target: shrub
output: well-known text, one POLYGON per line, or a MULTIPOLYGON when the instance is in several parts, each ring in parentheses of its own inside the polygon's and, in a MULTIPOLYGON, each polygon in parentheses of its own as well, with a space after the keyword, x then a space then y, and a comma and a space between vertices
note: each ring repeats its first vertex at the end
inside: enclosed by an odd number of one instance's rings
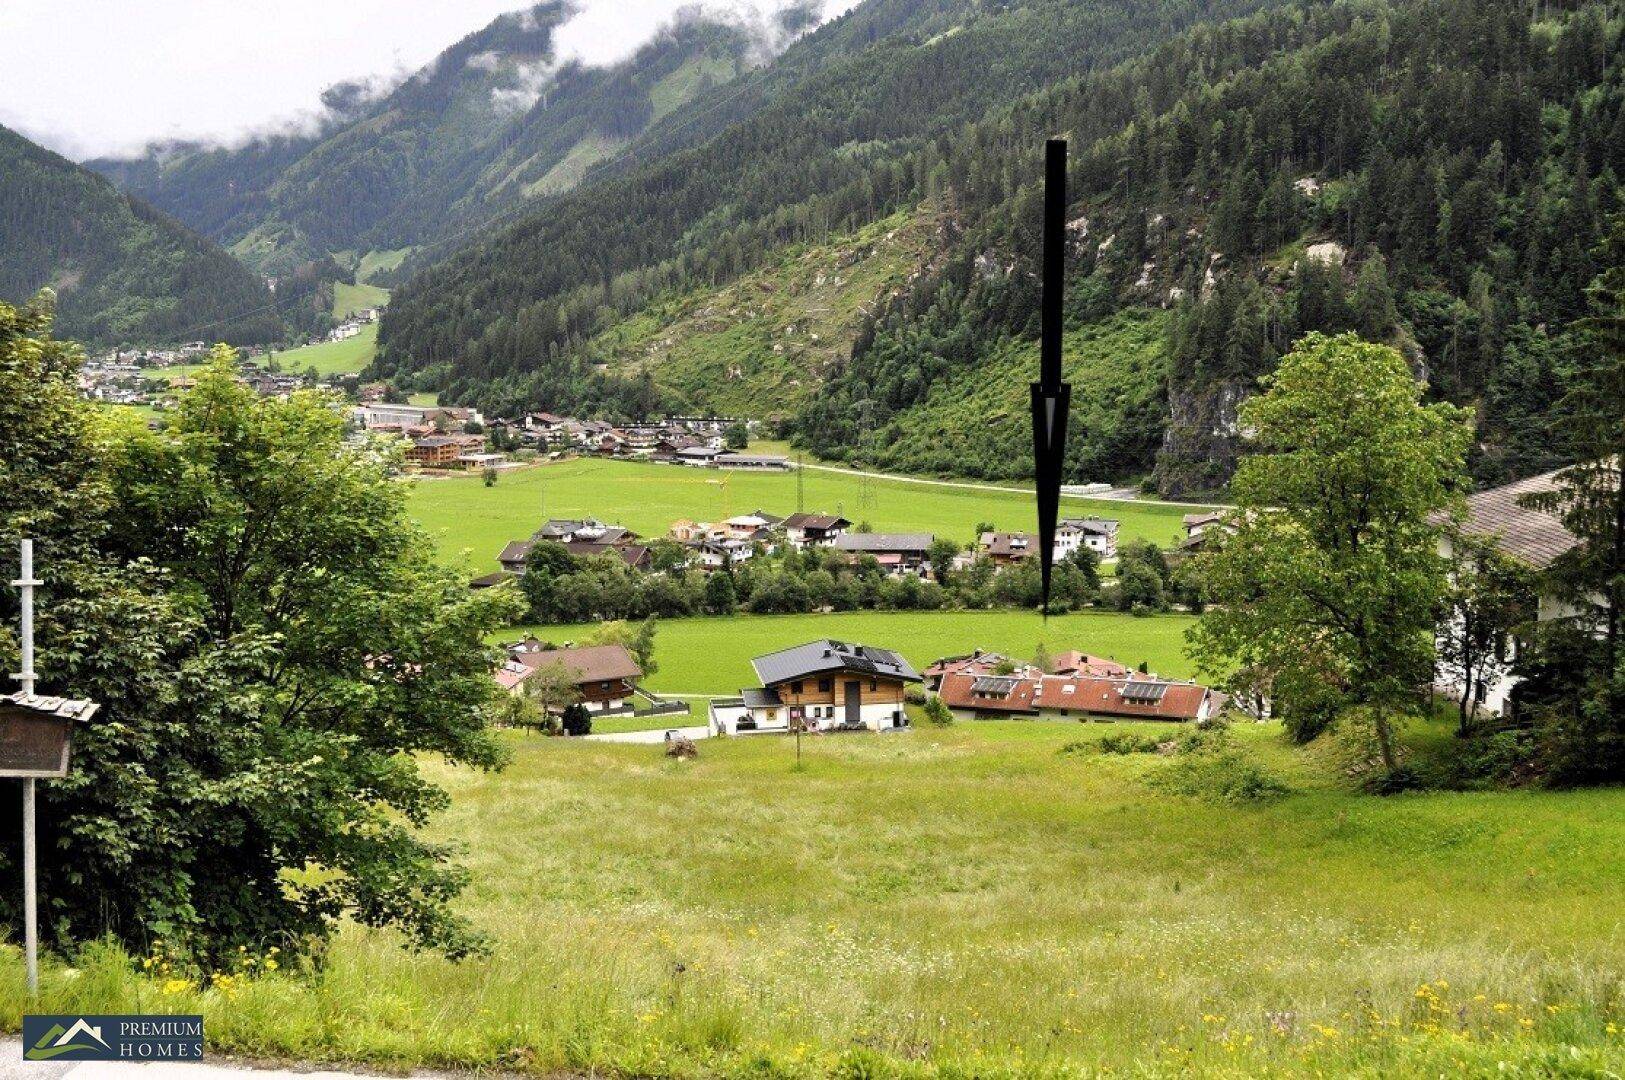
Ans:
POLYGON ((592 719, 586 707, 578 702, 569 706, 564 710, 561 720, 565 733, 570 736, 583 736, 591 733, 592 719))
POLYGON ((1159 749, 1161 742, 1155 735, 1143 735, 1127 732, 1113 732, 1102 737, 1097 744, 1099 753, 1118 755, 1154 753, 1159 749))
POLYGON ((1266 801, 1288 793, 1290 788, 1235 745, 1225 727, 1190 729, 1180 739, 1173 759, 1148 781, 1153 787, 1170 793, 1217 803, 1238 804, 1266 801))
POLYGON ((946 727, 954 721, 950 710, 940 697, 933 696, 927 699, 923 708, 923 715, 926 722, 937 727, 946 727))

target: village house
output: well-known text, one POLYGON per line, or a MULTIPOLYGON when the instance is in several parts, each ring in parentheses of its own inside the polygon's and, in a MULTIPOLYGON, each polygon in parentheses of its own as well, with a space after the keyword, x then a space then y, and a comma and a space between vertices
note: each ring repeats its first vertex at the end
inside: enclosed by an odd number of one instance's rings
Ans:
POLYGON ((479 436, 457 435, 429 435, 415 438, 405 451, 406 460, 413 465, 425 468, 460 468, 459 456, 483 446, 483 438, 479 436))
POLYGON ((978 549, 979 556, 988 560, 996 566, 1003 567, 1021 562, 1035 555, 1040 547, 1040 539, 1037 534, 1013 532, 984 532, 979 536, 978 549))
POLYGON ((932 533, 842 533, 836 537, 833 546, 854 561, 866 555, 874 557, 886 573, 895 576, 910 574, 924 577, 929 571, 929 549, 935 538, 932 533))
MULTIPOLYGON (((927 690, 938 691, 947 675, 966 675, 977 676, 1017 674, 1024 671, 1033 675, 1044 674, 1029 664, 1016 662, 1001 653, 977 649, 971 653, 940 658, 925 669, 924 676, 927 690)), ((1130 672, 1126 666, 1113 660, 1070 649, 1052 658, 1050 675, 1116 678, 1129 676, 1130 672)))
POLYGON ((527 540, 509 542, 497 556, 505 572, 523 574, 527 557, 538 542, 549 541, 561 543, 572 556, 585 557, 613 552, 619 555, 637 570, 647 568, 650 558, 648 547, 636 543, 639 535, 622 526, 605 524, 594 519, 549 519, 527 540))
POLYGON ((1149 676, 1130 675, 1110 677, 1075 674, 1045 674, 1028 665, 1006 674, 984 674, 969 670, 944 672, 936 693, 957 719, 974 719, 1018 716, 1058 718, 1203 722, 1218 714, 1227 702, 1225 696, 1197 683, 1164 680, 1149 676))
POLYGON ((755 544, 750 540, 721 538, 708 538, 692 541, 686 545, 690 550, 689 564, 704 571, 709 572, 734 566, 749 560, 755 554, 755 544))
POLYGON ((851 528, 852 523, 843 517, 819 513, 808 513, 798 512, 784 519, 783 526, 788 543, 795 549, 800 550, 810 547, 831 547, 847 529, 851 528))
POLYGON ((922 682, 921 677, 901 655, 889 650, 831 640, 820 640, 758 657, 751 662, 762 686, 742 690, 739 697, 712 701, 710 711, 712 727, 720 735, 786 732, 800 728, 811 731, 869 730, 876 731, 903 729, 909 725, 904 706, 907 685, 922 682))
POLYGON ((675 450, 673 455, 676 459, 677 463, 693 467, 707 467, 713 465, 723 452, 721 449, 702 445, 694 445, 675 450))
MULTIPOLYGON (((1491 540, 1501 553, 1534 571, 1543 571, 1580 543, 1555 514, 1521 505, 1525 497, 1557 490, 1556 470, 1467 496, 1467 513, 1459 528, 1465 535, 1491 540)), ((1509 671, 1491 684, 1475 687, 1476 706, 1480 711, 1498 715, 1516 711, 1517 677, 1509 671)), ((1537 622, 1573 617, 1578 611, 1548 591, 1539 595, 1534 615, 1537 622)), ((1464 689, 1442 671, 1436 675, 1437 688, 1459 699, 1464 689)), ((1516 659, 1520 644, 1515 636, 1509 636, 1498 650, 1509 663, 1516 659)), ((1448 533, 1440 540, 1440 554, 1448 558, 1454 554, 1448 533)))
POLYGON ((1055 557, 1057 561, 1066 558, 1081 548, 1087 548, 1092 551, 1102 560, 1115 559, 1117 554, 1119 522, 1113 519, 1091 518, 1064 518, 1057 523, 1055 547, 1055 557))
MULTIPOLYGON (((505 659, 494 675, 499 686, 512 693, 521 693, 526 683, 542 669, 557 665, 562 667, 575 690, 576 700, 595 716, 625 714, 633 712, 633 697, 641 693, 637 685, 643 673, 632 654, 620 644, 556 648, 532 638, 509 648, 505 659)), ((549 711, 562 712, 564 707, 552 705, 549 711)))

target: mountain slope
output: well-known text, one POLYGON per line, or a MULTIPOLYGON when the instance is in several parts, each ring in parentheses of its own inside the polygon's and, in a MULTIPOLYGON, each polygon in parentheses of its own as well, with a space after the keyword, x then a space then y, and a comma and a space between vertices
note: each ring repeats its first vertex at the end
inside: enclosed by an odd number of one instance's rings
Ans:
MULTIPOLYGON (((657 359, 596 372, 588 362, 598 336, 625 321, 657 319, 670 297, 712 290, 778 261, 786 245, 830 243, 925 201, 942 205, 951 225, 930 266, 855 332, 848 359, 825 367, 817 394, 797 389, 796 439, 825 456, 994 477, 1023 476, 1022 419, 987 404, 955 405, 953 386, 1021 375, 1011 363, 1036 337, 1040 146, 1049 133, 1070 134, 1074 148, 1070 328, 1095 340, 1121 333, 1120 313, 1171 307, 1162 341, 1126 343, 1140 374, 1132 387, 1096 365, 1104 413, 1069 446, 1068 479, 1131 478, 1153 471, 1168 494, 1221 486, 1237 455, 1236 407, 1302 332, 1353 329, 1404 348, 1439 396, 1479 406, 1479 476, 1535 471, 1563 455, 1545 420, 1577 358, 1560 330, 1581 312, 1605 218, 1625 205, 1625 78, 1618 20, 1598 1, 1530 10, 1492 0, 1308 1, 1236 20, 1203 22, 1231 9, 1034 3, 987 9, 922 42, 901 34, 815 72, 708 141, 637 168, 618 167, 416 278, 398 293, 381 331, 381 367, 462 400, 630 413, 683 401, 687 392, 657 359), (946 453, 974 436, 1011 452, 946 453), (1043 86, 1000 99, 999 85, 1043 86)), ((784 54, 788 64, 838 22, 784 54)))
POLYGON ((452 395, 503 379, 505 393, 534 372, 556 389, 558 372, 542 372, 616 318, 625 317, 659 296, 732 279, 769 259, 785 244, 815 242, 920 204, 958 182, 936 153, 936 142, 996 107, 1071 73, 1151 47, 1184 27, 1218 13, 1255 9, 1259 3, 1158 3, 1142 0, 1087 4, 1064 0, 962 5, 955 21, 922 40, 913 23, 827 64, 803 65, 875 11, 923 10, 934 27, 948 6, 871 0, 788 50, 773 66, 799 72, 749 117, 696 146, 632 167, 606 170, 595 182, 547 203, 515 224, 418 275, 396 294, 380 336, 385 370, 399 375, 450 363, 452 395))
MULTIPOLYGON (((994 162, 980 147, 1020 145, 1032 178, 1042 132, 1070 132, 1083 151, 1072 170, 1072 325, 1085 326, 1116 310, 1149 303, 1172 307, 1162 445, 1128 470, 1089 450, 1090 431, 1073 432, 1068 476, 1082 481, 1151 470, 1168 495, 1210 490, 1225 483, 1239 450, 1235 409, 1298 337, 1309 330, 1353 331, 1403 348, 1439 397, 1477 406, 1480 434, 1473 468, 1483 480, 1538 472, 1565 459, 1548 421, 1571 369, 1587 360, 1561 331, 1581 313, 1607 217, 1625 205, 1625 75, 1618 22, 1603 4, 1580 3, 1535 22, 1518 6, 1471 0, 1344 4, 1264 16, 1194 34, 1144 59, 1049 92, 970 136, 950 157, 971 177, 994 162)), ((923 367, 945 379, 974 378, 979 357, 1012 333, 1028 340, 1035 331, 1037 188, 1030 182, 965 186, 960 203, 974 223, 945 273, 886 313, 798 424, 804 441, 821 452, 904 464, 930 429, 913 389, 923 367)), ((1024 461, 1006 458, 968 463, 981 476, 1022 476, 1024 461)))
POLYGON ((284 331, 264 282, 214 244, 139 201, 121 194, 106 180, 0 126, 0 297, 17 303, 45 286, 57 292, 57 334, 99 345, 169 343, 195 338, 243 343, 277 340, 284 331))
POLYGON ((322 131, 310 136, 268 137, 234 149, 164 145, 135 161, 101 160, 89 163, 130 191, 208 232, 254 266, 277 275, 308 261, 342 253, 357 262, 369 252, 399 250, 456 235, 491 219, 512 205, 573 186, 590 166, 618 151, 642 131, 743 70, 751 43, 741 29, 696 18, 682 21, 619 65, 600 69, 557 60, 553 32, 573 11, 563 0, 550 0, 497 19, 456 44, 378 101, 343 92, 326 96, 332 112, 322 131))

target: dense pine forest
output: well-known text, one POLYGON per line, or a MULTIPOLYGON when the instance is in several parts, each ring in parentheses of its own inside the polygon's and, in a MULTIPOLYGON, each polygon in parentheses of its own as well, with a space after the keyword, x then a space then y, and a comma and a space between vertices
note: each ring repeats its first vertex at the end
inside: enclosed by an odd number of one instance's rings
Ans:
POLYGON ((1216 488, 1234 463, 1234 409, 1293 339, 1312 329, 1353 329, 1399 345, 1438 395, 1479 406, 1478 473, 1486 479, 1543 468, 1564 457, 1541 419, 1579 362, 1562 330, 1580 312, 1606 219, 1621 209, 1619 175, 1625 167, 1625 94, 1619 18, 1606 4, 1522 5, 1474 0, 1385 3, 1360 0, 1235 14, 1192 6, 1036 4, 978 11, 958 31, 919 41, 901 33, 819 73, 705 144, 584 188, 420 276, 398 294, 384 328, 384 372, 407 379, 420 371, 452 397, 506 409, 528 404, 629 416, 694 403, 630 364, 603 363, 602 332, 658 298, 726 284, 787 246, 830 239, 888 214, 916 211, 946 216, 942 252, 904 288, 890 289, 814 399, 786 420, 797 440, 823 455, 897 468, 999 477, 1023 474, 1020 403, 1037 320, 1038 148, 1045 134, 1066 133, 1074 142, 1070 326, 1096 344, 1079 392, 1095 422, 1076 431, 1068 469, 1074 480, 1153 474, 1166 493, 1216 488), (1103 377, 1116 353, 1133 354, 1138 386, 1103 377), (1023 88, 977 120, 975 112, 1009 86, 1023 88), (1147 325, 1162 327, 1149 359, 1143 341, 1147 325))
POLYGON ((238 344, 281 339, 284 329, 264 282, 213 243, 139 201, 122 194, 102 178, 0 126, 0 299, 19 303, 46 286, 55 290, 58 332, 97 345, 170 343, 205 336, 238 344))

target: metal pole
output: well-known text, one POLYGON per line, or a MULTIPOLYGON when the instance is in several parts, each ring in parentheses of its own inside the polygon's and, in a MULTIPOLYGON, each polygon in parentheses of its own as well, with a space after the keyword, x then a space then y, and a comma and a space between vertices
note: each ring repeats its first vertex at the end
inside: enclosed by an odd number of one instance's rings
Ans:
POLYGON ((31 539, 23 539, 21 543, 20 562, 20 577, 11 584, 19 588, 21 612, 21 671, 15 676, 24 694, 31 695, 35 692, 33 593, 34 587, 42 583, 33 577, 33 545, 31 539))
POLYGON ((33 777, 23 779, 23 849, 25 936, 25 956, 28 992, 31 999, 38 996, 37 884, 36 857, 36 782, 33 777))
MULTIPOLYGON (((37 997, 38 985, 37 952, 36 792, 35 778, 29 777, 23 779, 23 855, 25 938, 25 956, 28 990, 31 998, 37 997)), ((21 613, 21 670, 15 677, 26 695, 34 695, 36 677, 34 667, 34 588, 41 583, 33 578, 33 540, 22 539, 20 553, 20 576, 13 584, 19 589, 21 613)))

